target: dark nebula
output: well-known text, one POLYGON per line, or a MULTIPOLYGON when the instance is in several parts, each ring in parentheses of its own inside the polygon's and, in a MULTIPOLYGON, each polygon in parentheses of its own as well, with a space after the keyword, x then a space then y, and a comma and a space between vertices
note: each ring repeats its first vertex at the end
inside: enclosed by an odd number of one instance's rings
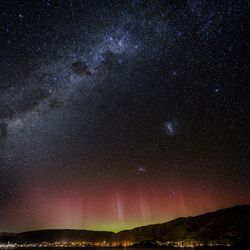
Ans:
POLYGON ((74 73, 80 75, 90 74, 90 70, 89 72, 88 67, 86 64, 86 63, 79 61, 72 63, 72 65, 71 66, 74 73))

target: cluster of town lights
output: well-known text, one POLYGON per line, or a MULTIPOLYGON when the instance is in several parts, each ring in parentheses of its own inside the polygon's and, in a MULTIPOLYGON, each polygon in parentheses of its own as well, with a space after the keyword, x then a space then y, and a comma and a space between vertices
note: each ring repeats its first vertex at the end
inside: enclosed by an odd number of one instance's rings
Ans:
MULTIPOLYGON (((132 242, 128 241, 116 242, 108 242, 104 241, 102 242, 52 242, 30 243, 21 243, 23 244, 12 243, 0 244, 0 249, 5 249, 10 248, 8 249, 23 248, 47 248, 49 247, 54 248, 59 247, 57 248, 78 247, 131 247, 141 243, 139 242, 132 242)), ((158 241, 153 243, 159 246, 165 247, 168 246, 182 248, 191 248, 195 247, 212 246, 231 246, 231 244, 227 243, 221 243, 215 242, 206 244, 200 241, 188 240, 183 240, 179 241, 174 241, 160 242, 158 241)))

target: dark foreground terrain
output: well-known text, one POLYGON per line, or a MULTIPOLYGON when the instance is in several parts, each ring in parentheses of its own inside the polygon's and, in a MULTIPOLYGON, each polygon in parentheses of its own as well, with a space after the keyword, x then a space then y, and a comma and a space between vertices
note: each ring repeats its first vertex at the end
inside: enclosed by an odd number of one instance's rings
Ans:
POLYGON ((250 205, 246 205, 242 206, 237 206, 193 217, 178 218, 174 220, 165 223, 139 227, 129 230, 122 231, 117 233, 100 231, 80 230, 44 230, 19 233, 0 233, 0 243, 28 243, 51 242, 74 242, 78 241, 85 242, 121 242, 125 241, 134 242, 139 242, 138 247, 143 246, 147 246, 149 242, 156 242, 183 241, 187 240, 200 241, 207 244, 211 242, 216 243, 224 243, 237 244, 242 247, 248 245, 250 241, 250 205))

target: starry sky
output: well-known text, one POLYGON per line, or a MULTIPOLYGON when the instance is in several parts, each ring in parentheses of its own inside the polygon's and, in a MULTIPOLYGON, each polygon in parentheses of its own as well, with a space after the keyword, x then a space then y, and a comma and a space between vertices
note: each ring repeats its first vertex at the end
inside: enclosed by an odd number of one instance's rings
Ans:
POLYGON ((116 1, 58 1, 48 0, 26 1, 2 1, 0 3, 0 204, 0 231, 18 232, 28 230, 54 228, 73 228, 116 231, 142 225, 163 222, 182 216, 194 215, 238 204, 250 204, 250 137, 249 118, 250 112, 248 55, 250 42, 247 37, 249 0, 236 0, 116 1))

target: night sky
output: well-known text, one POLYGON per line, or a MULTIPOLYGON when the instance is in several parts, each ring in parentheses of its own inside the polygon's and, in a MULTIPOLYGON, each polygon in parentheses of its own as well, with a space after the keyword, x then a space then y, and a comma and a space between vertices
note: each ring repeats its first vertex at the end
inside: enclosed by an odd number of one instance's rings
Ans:
POLYGON ((135 1, 55 1, 51 0, 17 1, 1 0, 0 5, 0 231, 20 231, 53 228, 73 228, 117 231, 142 225, 167 221, 176 217, 194 215, 238 204, 250 204, 250 100, 248 55, 250 43, 247 37, 249 1, 239 0, 135 1))

